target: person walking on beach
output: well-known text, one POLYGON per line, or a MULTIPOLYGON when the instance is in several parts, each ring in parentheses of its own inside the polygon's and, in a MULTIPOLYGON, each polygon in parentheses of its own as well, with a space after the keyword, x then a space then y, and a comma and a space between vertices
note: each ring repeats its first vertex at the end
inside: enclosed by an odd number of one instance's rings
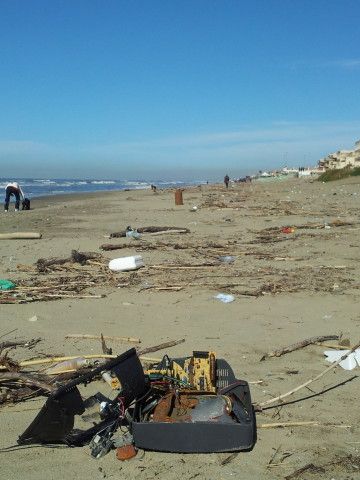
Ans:
POLYGON ((5 212, 8 212, 9 205, 11 196, 15 196, 15 211, 19 211, 20 204, 20 200, 24 201, 25 197, 23 192, 20 186, 17 182, 11 182, 13 183, 8 183, 5 188, 5 199, 4 208, 5 212))
POLYGON ((230 178, 229 180, 229 177, 227 173, 224 178, 224 183, 226 187, 227 189, 228 187, 230 178))

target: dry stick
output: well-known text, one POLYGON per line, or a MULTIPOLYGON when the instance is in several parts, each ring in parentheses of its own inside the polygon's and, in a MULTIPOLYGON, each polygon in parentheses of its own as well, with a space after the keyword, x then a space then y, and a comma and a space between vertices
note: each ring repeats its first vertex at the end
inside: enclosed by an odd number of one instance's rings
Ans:
MULTIPOLYGON (((190 233, 190 229, 183 227, 171 227, 167 226, 163 227, 150 226, 146 227, 141 227, 137 228, 137 231, 142 234, 145 233, 151 233, 160 232, 162 233, 166 231, 177 231, 180 233, 190 233)), ((123 231, 110 234, 110 238, 121 237, 126 237, 126 230, 123 230, 123 231)))
POLYGON ((287 397, 292 395, 301 389, 306 387, 321 378, 330 371, 338 365, 344 360, 352 353, 358 348, 360 347, 360 342, 358 342, 350 351, 345 354, 337 361, 333 363, 314 378, 310 379, 306 382, 291 390, 287 392, 276 397, 261 403, 255 406, 262 408, 269 405, 282 400, 287 397))
POLYGON ((186 339, 181 339, 179 340, 171 341, 160 344, 152 347, 148 347, 137 352, 138 355, 141 355, 154 352, 180 344, 186 341, 184 340, 186 339))
MULTIPOLYGON (((125 342, 134 343, 141 343, 141 342, 140 338, 133 337, 113 336, 108 336, 104 335, 103 337, 105 341, 106 340, 125 342)), ((69 334, 64 337, 67 339, 88 339, 101 340, 101 336, 97 335, 85 334, 69 334)))
POLYGON ((218 264, 202 264, 198 265, 185 266, 173 265, 151 265, 147 268, 150 268, 160 270, 175 270, 173 269, 180 270, 198 269, 201 268, 210 268, 217 267, 220 265, 218 264))
POLYGON ((156 232, 148 233, 149 236, 154 236, 170 234, 180 234, 189 233, 188 229, 177 229, 179 230, 174 229, 172 230, 171 230, 156 232))
POLYGON ((94 298, 98 299, 101 298, 105 298, 106 296, 105 294, 99 295, 80 295, 62 294, 42 294, 39 298, 35 299, 38 300, 44 298, 90 298, 94 298))
MULTIPOLYGON (((291 480, 297 477, 308 470, 312 470, 310 471, 315 472, 319 471, 320 467, 316 467, 313 463, 310 463, 302 467, 290 474, 285 477, 285 480, 291 480)), ((320 472, 323 473, 323 471, 320 472)))
MULTIPOLYGON (((27 360, 18 363, 20 367, 28 366, 32 366, 51 363, 56 363, 64 361, 71 360, 79 358, 90 359, 110 359, 117 358, 118 355, 102 354, 93 354, 89 355, 57 357, 52 357, 39 359, 27 360)), ((138 356, 153 352, 174 346, 179 344, 185 342, 185 339, 180 339, 182 340, 171 341, 151 347, 146 348, 137 352, 138 356)), ((144 357, 140 357, 144 360, 158 362, 160 359, 152 359, 144 357)), ((6 370, 6 366, 0 366, 0 370, 6 370)))
MULTIPOLYGON (((65 370, 60 370, 53 372, 47 373, 47 375, 52 375, 56 376, 67 373, 72 373, 77 372, 80 370, 78 369, 63 369, 65 370)), ((156 358, 150 357, 140 356, 139 359, 144 362, 147 363, 151 363, 156 364, 160 363, 161 359, 160 358, 156 358)))
POLYGON ((316 421, 304 421, 302 422, 289 422, 269 423, 259 424, 258 423, 257 428, 267 429, 272 428, 295 427, 300 426, 298 427, 305 426, 314 426, 323 427, 327 426, 332 427, 351 428, 351 425, 333 424, 322 424, 316 421))
POLYGON ((16 328, 8 332, 5 332, 7 333, 1 335, 0 338, 2 338, 18 330, 18 328, 16 328))
MULTIPOLYGON (((71 360, 79 358, 92 359, 97 359, 101 358, 108 359, 116 358, 118 355, 113 355, 99 354, 95 355, 94 354, 90 355, 75 356, 57 357, 53 357, 37 359, 30 360, 26 360, 19 363, 19 367, 32 366, 51 363, 56 363, 68 360, 71 360)), ((0 365, 0 370, 6 370, 6 367, 0 365)))
POLYGON ((327 335, 325 336, 315 336, 290 345, 277 350, 272 351, 264 355, 260 360, 261 361, 265 360, 268 357, 279 357, 285 354, 315 343, 330 340, 338 340, 340 336, 336 335, 327 335))
POLYGON ((112 349, 108 347, 107 346, 103 335, 101 332, 101 340, 102 350, 104 354, 112 354, 112 349))
POLYGON ((14 372, 4 372, 0 374, 0 383, 3 381, 9 381, 14 380, 23 383, 28 386, 34 386, 48 392, 51 392, 57 388, 31 375, 26 373, 14 372))
POLYGON ((336 349, 339 350, 348 350, 352 347, 343 345, 335 344, 331 344, 320 342, 318 343, 317 341, 316 345, 323 347, 336 349))
POLYGON ((43 339, 39 338, 35 338, 27 341, 8 341, 0 342, 0 350, 4 349, 5 348, 15 347, 19 346, 31 348, 41 341, 43 339))

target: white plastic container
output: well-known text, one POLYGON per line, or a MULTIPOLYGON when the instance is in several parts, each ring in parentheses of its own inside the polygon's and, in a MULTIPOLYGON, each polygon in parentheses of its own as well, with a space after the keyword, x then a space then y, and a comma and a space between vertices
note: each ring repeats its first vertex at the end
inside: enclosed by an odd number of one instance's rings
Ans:
POLYGON ((69 371, 73 370, 77 370, 82 367, 89 364, 88 360, 82 357, 79 357, 63 361, 56 364, 46 370, 46 373, 50 375, 52 374, 56 374, 69 370, 69 371))
POLYGON ((114 259, 109 262, 109 269, 116 272, 121 271, 126 271, 135 270, 140 268, 144 266, 143 258, 139 255, 134 255, 136 256, 123 257, 114 259))

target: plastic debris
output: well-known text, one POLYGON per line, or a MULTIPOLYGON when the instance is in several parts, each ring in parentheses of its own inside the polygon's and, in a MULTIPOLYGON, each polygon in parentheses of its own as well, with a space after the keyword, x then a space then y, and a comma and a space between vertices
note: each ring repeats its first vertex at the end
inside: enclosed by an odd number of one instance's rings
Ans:
POLYGON ((14 283, 8 280, 2 279, 0 279, 0 290, 10 290, 15 288, 17 286, 14 283))
POLYGON ((214 297, 214 298, 219 300, 224 303, 230 303, 234 301, 235 299, 235 297, 233 295, 229 294, 220 293, 215 296, 214 297))
POLYGON ((109 262, 109 266, 110 270, 115 271, 124 271, 135 270, 140 268, 144 266, 143 258, 139 255, 134 255, 136 256, 122 257, 114 259, 109 262))
MULTIPOLYGON (((346 370, 352 370, 358 366, 360 366, 360 349, 357 349, 346 358, 346 359, 339 363, 342 368, 346 370)), ((332 350, 328 351, 324 351, 324 355, 327 357, 326 360, 333 363, 339 360, 343 356, 350 352, 350 350, 332 350)))
POLYGON ((126 236, 127 238, 140 239, 141 235, 137 230, 138 229, 132 229, 129 225, 126 230, 126 236))
POLYGON ((283 227, 281 230, 282 233, 288 234, 293 233, 295 232, 295 228, 293 227, 283 227))
POLYGON ((236 258, 235 256, 226 255, 224 256, 219 256, 218 259, 223 263, 232 263, 234 262, 236 258))

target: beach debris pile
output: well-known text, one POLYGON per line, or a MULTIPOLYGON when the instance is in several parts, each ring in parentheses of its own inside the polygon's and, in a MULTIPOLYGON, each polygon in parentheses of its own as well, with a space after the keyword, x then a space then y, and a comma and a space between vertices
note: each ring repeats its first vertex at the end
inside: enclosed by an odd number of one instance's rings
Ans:
MULTIPOLYGON (((342 293, 349 288, 358 288, 356 280, 351 274, 353 267, 345 265, 313 265, 305 263, 308 257, 291 255, 283 248, 277 252, 273 246, 286 240, 299 241, 306 235, 314 236, 316 231, 329 227, 337 230, 341 227, 354 226, 353 222, 336 220, 327 224, 313 223, 300 224, 294 227, 294 233, 290 235, 282 233, 285 227, 273 227, 251 232, 256 238, 245 241, 230 237, 225 241, 191 237, 191 241, 186 239, 191 230, 185 228, 171 227, 140 227, 135 230, 143 235, 134 242, 126 236, 128 229, 111 234, 111 238, 124 238, 123 243, 101 245, 101 250, 127 249, 137 253, 155 250, 176 255, 158 265, 144 260, 139 254, 110 260, 110 266, 115 265, 116 272, 109 271, 109 259, 99 252, 80 252, 73 250, 68 258, 41 258, 33 265, 18 265, 18 271, 24 273, 27 277, 9 279, 16 285, 9 291, 0 290, 0 303, 25 303, 39 301, 48 301, 63 298, 102 298, 109 293, 109 288, 136 288, 138 293, 145 290, 174 292, 195 287, 206 288, 230 295, 255 297, 300 291, 342 293), (167 241, 156 239, 159 234, 169 235, 167 241), (252 257, 253 262, 244 261, 245 257, 252 257), (283 262, 280 269, 273 262, 283 262)), ((326 231, 326 235, 332 235, 332 231, 326 231)))
MULTIPOLYGON (((167 355, 157 360, 145 358, 143 353, 164 349, 183 342, 183 339, 139 350, 132 348, 121 354, 105 361, 99 357, 96 365, 78 362, 75 368, 66 370, 53 368, 42 371, 19 372, 20 364, 17 369, 8 363, 1 362, 0 381, 0 389, 7 392, 1 395, 2 402, 17 402, 41 394, 49 398, 34 420, 18 438, 19 445, 40 444, 64 444, 74 447, 88 445, 93 458, 100 458, 115 448, 117 458, 122 460, 132 458, 138 449, 183 453, 203 453, 251 450, 256 442, 255 416, 248 383, 243 380, 237 380, 229 364, 224 359, 216 358, 215 352, 203 351, 194 351, 192 355, 178 358, 171 358, 167 355), (86 399, 81 392, 81 387, 93 382, 102 390, 86 399), (147 362, 145 367, 140 361, 147 362)), ((103 349, 106 348, 105 337, 101 336, 103 349)), ((28 361, 27 368, 36 363, 28 361)))
MULTIPOLYGON (((47 397, 46 402, 34 420, 18 438, 19 445, 40 444, 64 444, 75 447, 89 446, 92 458, 100 458, 115 449, 118 460, 126 460, 136 456, 138 449, 182 453, 231 452, 253 449, 256 442, 256 428, 335 427, 333 423, 325 424, 315 420, 262 423, 257 420, 257 427, 255 423, 255 412, 260 416, 270 408, 285 407, 288 398, 322 378, 359 349, 360 342, 349 348, 349 340, 337 335, 326 335, 311 337, 264 354, 261 360, 280 357, 310 345, 320 345, 335 340, 334 348, 346 348, 338 359, 323 371, 294 388, 282 394, 261 402, 251 402, 249 384, 260 383, 237 380, 227 361, 217 357, 214 351, 194 351, 192 355, 178 358, 170 358, 168 354, 159 359, 149 358, 144 355, 183 343, 184 339, 176 340, 145 348, 132 348, 119 355, 113 355, 105 341, 139 343, 139 338, 84 334, 68 334, 67 339, 101 341, 102 354, 78 357, 46 357, 21 361, 13 361, 8 353, 15 348, 25 348, 29 350, 37 346, 41 339, 3 341, 0 345, 0 403, 18 403, 40 395, 47 397), (87 398, 84 386, 93 383, 99 391, 87 398), (51 367, 44 370, 44 364, 51 367)), ((320 395, 345 383, 341 383, 312 395, 320 395)))
POLYGON ((15 280, 15 288, 0 293, 0 303, 27 303, 41 301, 47 301, 65 298, 104 298, 106 293, 94 294, 86 291, 102 288, 105 286, 114 285, 113 281, 114 279, 107 267, 107 263, 100 253, 92 252, 80 252, 73 250, 70 256, 65 258, 40 258, 32 265, 17 265, 18 272, 27 275, 15 280))

